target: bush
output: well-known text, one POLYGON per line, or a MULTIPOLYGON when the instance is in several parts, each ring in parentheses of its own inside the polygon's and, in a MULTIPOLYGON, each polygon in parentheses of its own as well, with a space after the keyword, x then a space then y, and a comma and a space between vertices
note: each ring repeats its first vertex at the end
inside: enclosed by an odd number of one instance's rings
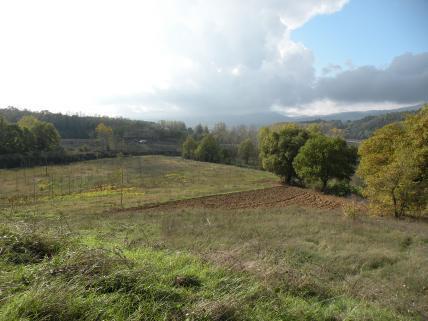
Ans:
POLYGON ((327 188, 327 193, 330 194, 338 196, 347 196, 351 194, 353 190, 349 182, 344 180, 342 181, 332 180, 334 181, 329 182, 327 188))
POLYGON ((342 211, 344 216, 351 219, 355 220, 358 216, 360 216, 362 212, 360 207, 358 206, 357 202, 353 201, 353 202, 343 204, 342 207, 342 211))

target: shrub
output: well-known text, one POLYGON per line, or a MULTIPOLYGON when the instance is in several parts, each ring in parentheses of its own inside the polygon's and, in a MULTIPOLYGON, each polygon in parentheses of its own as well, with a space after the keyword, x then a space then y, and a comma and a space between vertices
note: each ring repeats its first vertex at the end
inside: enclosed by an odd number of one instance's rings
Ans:
POLYGON ((346 203, 342 205, 342 211, 344 216, 351 219, 355 220, 357 217, 361 215, 361 210, 357 203, 358 202, 353 201, 352 202, 346 203))
POLYGON ((349 182, 349 181, 344 180, 340 181, 334 180, 330 182, 329 181, 327 188, 327 193, 339 196, 346 196, 351 194, 352 192, 352 188, 349 182))

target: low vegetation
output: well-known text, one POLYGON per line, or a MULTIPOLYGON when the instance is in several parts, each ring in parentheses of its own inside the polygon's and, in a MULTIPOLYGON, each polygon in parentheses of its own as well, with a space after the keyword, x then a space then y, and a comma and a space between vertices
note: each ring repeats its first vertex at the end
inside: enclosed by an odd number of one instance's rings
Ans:
MULTIPOLYGON (((45 234, 39 241, 49 245, 52 239, 61 239, 66 243, 53 253, 47 252, 43 259, 15 263, 1 256, 2 277, 0 320, 95 320, 104 319, 127 320, 356 320, 413 320, 425 314, 426 259, 422 254, 426 249, 425 230, 415 224, 411 226, 393 222, 375 222, 362 218, 358 221, 338 220, 336 214, 291 208, 285 210, 249 211, 188 210, 184 211, 110 214, 100 216, 80 215, 70 219, 69 232, 54 236, 61 228, 40 216, 37 226, 45 234), (309 230, 306 224, 307 220, 315 222, 309 230), (386 223, 390 233, 383 232, 386 223)), ((16 231, 7 231, 8 235, 21 233, 16 231)), ((42 233, 35 231, 37 239, 42 233)))
MULTIPOLYGON (((277 181, 271 173, 223 165, 190 161, 174 158, 152 156, 128 158, 122 160, 129 169, 129 181, 126 186, 125 209, 120 209, 118 191, 92 189, 97 179, 106 179, 119 168, 119 160, 103 160, 47 168, 50 174, 67 173, 93 175, 82 187, 82 191, 58 196, 59 187, 55 186, 54 193, 46 192, 37 196, 36 202, 4 203, 0 213, 1 234, 0 243, 0 320, 201 320, 422 320, 427 317, 427 258, 424 254, 428 250, 427 227, 425 223, 366 216, 362 213, 344 217, 341 208, 324 210, 296 206, 259 208, 255 202, 252 209, 227 208, 147 207, 143 210, 131 209, 136 204, 153 204, 172 199, 273 185, 277 181), (137 165, 141 158, 143 166, 141 173, 137 165)), ((16 173, 23 176, 23 172, 9 170, 0 172, 2 180, 8 184, 0 186, 12 198, 26 189, 22 185, 16 190, 16 173)), ((45 174, 45 167, 34 169, 35 173, 45 174)), ((62 189, 67 190, 67 180, 62 189)))

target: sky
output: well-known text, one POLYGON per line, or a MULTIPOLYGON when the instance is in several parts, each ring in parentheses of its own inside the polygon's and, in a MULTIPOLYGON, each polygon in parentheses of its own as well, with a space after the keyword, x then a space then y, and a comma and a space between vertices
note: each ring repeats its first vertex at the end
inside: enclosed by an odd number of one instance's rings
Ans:
POLYGON ((149 0, 37 0, 0 0, 0 107, 12 106, 34 110, 49 110, 55 112, 119 116, 148 120, 214 118, 273 112, 288 116, 323 115, 337 112, 395 108, 428 102, 428 0, 149 0))

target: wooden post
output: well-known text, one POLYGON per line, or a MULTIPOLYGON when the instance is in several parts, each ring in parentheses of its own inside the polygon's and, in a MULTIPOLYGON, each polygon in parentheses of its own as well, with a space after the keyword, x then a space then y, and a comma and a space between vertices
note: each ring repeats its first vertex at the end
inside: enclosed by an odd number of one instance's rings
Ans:
POLYGON ((49 178, 51 178, 51 185, 50 183, 51 189, 51 199, 53 199, 54 193, 54 177, 53 175, 49 178))
POLYGON ((121 169, 121 197, 120 202, 122 209, 123 207, 123 185, 124 179, 123 166, 121 169))
POLYGON ((35 204, 36 201, 36 184, 34 176, 33 177, 33 198, 35 204))
POLYGON ((71 182, 70 171, 68 174, 68 194, 71 194, 71 182))

